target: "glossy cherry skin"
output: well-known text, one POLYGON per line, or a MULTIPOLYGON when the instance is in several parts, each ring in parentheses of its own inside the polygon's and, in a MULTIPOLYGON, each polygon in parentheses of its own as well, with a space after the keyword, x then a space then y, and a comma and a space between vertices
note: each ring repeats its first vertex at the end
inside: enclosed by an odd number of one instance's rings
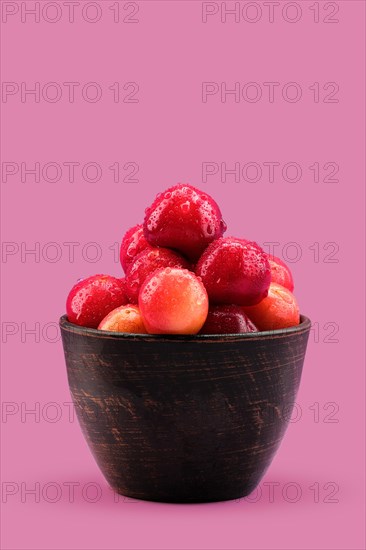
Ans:
POLYGON ((259 304, 249 307, 245 307, 244 309, 249 318, 252 320, 260 331, 271 330, 286 328, 298 325, 300 321, 300 316, 299 307, 293 294, 286 288, 276 283, 271 283, 267 297, 262 300, 259 304))
POLYGON ((226 225, 222 218, 221 211, 212 197, 188 184, 179 184, 159 194, 151 206, 147 208, 144 223, 144 233, 147 240, 151 245, 172 248, 180 252, 193 262, 197 260, 209 243, 222 236, 226 229, 226 225))
POLYGON ((293 292, 294 288, 294 284, 292 274, 289 268, 279 257, 273 256, 268 255, 269 262, 271 271, 271 282, 277 283, 284 287, 293 292))
POLYGON ((147 332, 145 328, 139 308, 136 305, 128 304, 119 307, 111 311, 101 322, 98 327, 98 329, 103 330, 117 332, 140 334, 144 334, 147 332))
POLYGON ((126 276, 126 293, 131 303, 138 303, 138 297, 140 289, 147 276, 158 268, 169 267, 176 267, 188 269, 190 265, 187 260, 178 253, 166 248, 150 247, 149 247, 136 256, 128 268, 126 276))
POLYGON ((150 334, 197 334, 202 327, 207 317, 208 309, 208 299, 206 291, 201 281, 194 273, 184 269, 168 267, 156 270, 145 281, 141 288, 139 295, 139 306, 146 329, 150 334))
POLYGON ((246 315, 241 306, 231 305, 221 305, 217 306, 210 306, 207 318, 205 323, 200 331, 200 334, 234 334, 250 332, 257 332, 257 329, 252 321, 246 315))
POLYGON ((131 227, 125 234, 122 240, 120 248, 120 261, 123 269, 126 273, 128 268, 133 261, 135 257, 145 249, 151 247, 145 238, 142 224, 138 224, 138 225, 131 227))
POLYGON ((210 244, 204 252, 198 262, 196 268, 196 274, 201 277, 206 289, 211 303, 218 304, 253 305, 259 302, 267 295, 271 277, 269 264, 266 253, 254 242, 229 237, 219 239, 210 244))
POLYGON ((69 321, 75 324, 91 328, 97 328, 102 319, 112 310, 119 306, 126 304, 128 301, 125 291, 125 280, 106 275, 98 274, 79 281, 71 290, 67 298, 66 309, 69 321))

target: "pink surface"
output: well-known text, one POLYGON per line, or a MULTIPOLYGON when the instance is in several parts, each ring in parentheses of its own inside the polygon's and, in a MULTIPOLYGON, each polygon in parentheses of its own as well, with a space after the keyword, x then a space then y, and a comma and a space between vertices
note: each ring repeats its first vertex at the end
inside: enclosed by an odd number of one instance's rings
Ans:
POLYGON ((235 3, 180 1, 78 2, 72 20, 69 3, 40 1, 39 23, 23 10, 34 8, 34 2, 2 2, 2 125, 3 262, 2 325, 2 547, 8 549, 226 548, 364 549, 363 518, 364 404, 363 325, 358 304, 362 303, 363 197, 364 1, 282 2, 271 7, 265 2, 237 2, 241 13, 224 15, 235 3), (158 191, 179 181, 188 181, 212 194, 219 203, 231 234, 258 240, 266 249, 275 242, 274 253, 291 263, 300 307, 314 322, 295 412, 284 441, 257 493, 239 502, 184 506, 120 500, 115 502, 87 447, 71 411, 62 349, 56 325, 69 289, 78 278, 100 272, 120 275, 117 244, 125 230, 142 219, 144 210, 158 191), (26 170, 39 163, 39 182, 26 170), (39 98, 24 92, 39 85, 39 98), (76 162, 74 179, 70 174, 72 162, 76 162))

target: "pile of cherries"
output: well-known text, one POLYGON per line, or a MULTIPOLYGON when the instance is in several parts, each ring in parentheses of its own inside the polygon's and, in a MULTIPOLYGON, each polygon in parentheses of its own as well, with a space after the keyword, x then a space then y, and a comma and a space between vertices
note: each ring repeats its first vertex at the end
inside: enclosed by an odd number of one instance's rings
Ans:
POLYGON ((255 242, 240 238, 223 236, 227 228, 217 204, 209 195, 187 184, 179 184, 158 195, 152 205, 146 209, 144 223, 128 230, 121 243, 120 260, 126 277, 118 278, 107 275, 97 275, 81 280, 72 288, 67 299, 67 313, 69 322, 83 326, 103 330, 128 333, 173 334, 220 334, 252 332, 285 328, 299 324, 299 309, 293 293, 294 286, 291 272, 282 260, 266 254, 255 242))

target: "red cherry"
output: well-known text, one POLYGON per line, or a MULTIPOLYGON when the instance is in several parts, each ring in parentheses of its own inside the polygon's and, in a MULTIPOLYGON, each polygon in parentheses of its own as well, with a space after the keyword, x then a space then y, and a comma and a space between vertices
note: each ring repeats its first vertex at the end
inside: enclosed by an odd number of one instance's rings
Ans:
POLYGON ((245 307, 244 309, 249 318, 253 321, 260 331, 280 329, 298 325, 300 321, 299 311, 299 307, 293 294, 286 288, 276 283, 271 283, 268 293, 268 296, 256 305, 249 307, 245 307))
POLYGON ((271 281, 280 285, 288 289, 293 292, 294 288, 294 284, 293 279, 291 272, 289 268, 280 258, 273 256, 268 255, 269 262, 271 271, 271 281))
POLYGON ((149 246, 149 247, 136 256, 128 268, 126 278, 126 291, 130 302, 137 303, 140 289, 147 276, 158 268, 169 267, 189 268, 189 262, 180 255, 178 253, 166 248, 154 248, 149 246))
POLYGON ((197 334, 206 320, 208 310, 208 299, 206 291, 200 279, 193 273, 188 270, 168 267, 157 270, 147 277, 141 288, 139 296, 139 305, 145 327, 150 334, 197 334))
POLYGON ((222 305, 218 306, 210 306, 206 321, 199 334, 233 334, 251 332, 256 332, 257 328, 247 316, 244 312, 242 307, 234 305, 222 305))
POLYGON ((133 261, 136 256, 145 249, 151 247, 145 238, 142 224, 140 224, 130 228, 125 234, 122 240, 120 250, 120 261, 123 269, 126 273, 129 266, 133 261))
POLYGON ((220 210, 215 201, 208 195, 188 184, 179 184, 158 195, 152 205, 147 209, 144 224, 144 233, 147 240, 151 245, 172 248, 177 250, 193 261, 197 260, 207 245, 217 238, 222 236, 226 229, 226 225, 222 218, 220 210))
POLYGON ((112 310, 128 302, 125 290, 125 280, 116 278, 111 276, 98 274, 82 280, 77 283, 71 290, 68 296, 66 306, 67 314, 69 322, 79 325, 91 328, 97 328, 102 319, 112 310))
POLYGON ((269 264, 266 253, 255 243, 231 237, 219 239, 209 245, 197 263, 196 274, 201 277, 209 296, 210 302, 218 304, 253 305, 259 302, 267 295, 271 277, 269 264))

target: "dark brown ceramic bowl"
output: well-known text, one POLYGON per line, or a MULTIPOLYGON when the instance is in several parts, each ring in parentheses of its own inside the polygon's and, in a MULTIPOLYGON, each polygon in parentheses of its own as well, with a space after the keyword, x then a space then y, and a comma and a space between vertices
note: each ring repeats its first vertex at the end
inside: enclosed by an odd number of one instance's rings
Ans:
POLYGON ((303 315, 299 326, 268 332, 228 335, 175 336, 165 335, 136 335, 100 331, 72 325, 64 315, 60 321, 70 389, 82 429, 91 450, 104 475, 114 490, 129 497, 158 501, 188 503, 234 499, 248 495, 258 484, 272 460, 284 434, 298 390, 311 322, 303 315))

